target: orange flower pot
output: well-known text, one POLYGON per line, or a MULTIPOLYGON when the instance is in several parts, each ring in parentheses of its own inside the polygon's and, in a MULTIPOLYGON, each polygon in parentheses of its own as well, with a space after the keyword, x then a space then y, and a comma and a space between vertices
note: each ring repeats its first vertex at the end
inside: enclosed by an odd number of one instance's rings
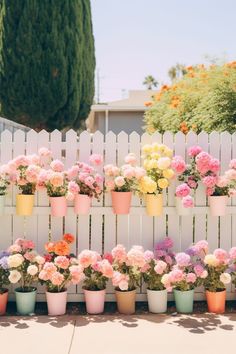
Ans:
POLYGON ((136 292, 136 288, 135 290, 129 291, 125 291, 115 290, 116 299, 117 303, 117 306, 119 313, 129 315, 135 313, 135 308, 136 292))
POLYGON ((6 313, 6 309, 8 300, 8 291, 6 288, 5 292, 1 293, 0 294, 0 315, 4 315, 6 313))
POLYGON ((132 194, 132 192, 120 192, 112 191, 111 193, 112 201, 112 205, 114 214, 129 214, 131 202, 132 194))
POLYGON ((225 290, 218 292, 211 292, 207 290, 206 291, 206 296, 208 308, 208 311, 212 313, 221 314, 225 312, 226 294, 226 290, 225 290))

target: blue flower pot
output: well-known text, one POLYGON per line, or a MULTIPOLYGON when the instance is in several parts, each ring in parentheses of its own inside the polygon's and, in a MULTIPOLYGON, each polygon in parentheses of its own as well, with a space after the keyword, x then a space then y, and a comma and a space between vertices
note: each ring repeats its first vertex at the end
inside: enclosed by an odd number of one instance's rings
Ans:
POLYGON ((35 310, 36 296, 36 289, 34 288, 33 287, 31 292, 22 292, 20 288, 16 288, 15 291, 16 301, 17 313, 21 315, 28 315, 33 314, 35 310))
POLYGON ((192 313, 193 311, 194 293, 194 288, 193 290, 185 291, 181 291, 174 289, 174 295, 176 307, 177 312, 182 313, 192 313))

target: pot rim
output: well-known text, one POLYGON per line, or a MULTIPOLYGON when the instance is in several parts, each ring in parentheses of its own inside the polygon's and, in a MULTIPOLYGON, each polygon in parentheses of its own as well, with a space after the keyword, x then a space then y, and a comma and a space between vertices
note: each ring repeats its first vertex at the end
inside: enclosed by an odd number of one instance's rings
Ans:
POLYGON ((183 290, 173 289, 173 291, 174 291, 182 293, 191 292, 195 290, 195 288, 187 290, 183 290))
POLYGON ((157 292, 167 292, 167 289, 161 289, 163 290, 157 289, 151 289, 147 288, 148 291, 157 292))
POLYGON ((46 289, 46 293, 53 294, 57 294, 55 295, 60 294, 62 294, 67 293, 67 289, 63 290, 65 291, 56 292, 52 292, 46 289))
POLYGON ((106 291, 106 288, 97 290, 92 290, 83 288, 84 291, 93 292, 95 293, 100 292, 106 291))
POLYGON ((127 293, 136 292, 137 288, 136 288, 132 290, 122 290, 115 288, 115 291, 118 292, 123 293, 127 293))
POLYGON ((10 289, 6 288, 2 287, 4 288, 0 288, 0 295, 2 295, 9 292, 9 290, 10 289), (3 291, 3 292, 2 293, 2 291, 3 291))
POLYGON ((206 292, 211 293, 217 294, 220 293, 218 294, 226 292, 226 289, 217 291, 211 291, 207 289, 205 289, 206 292))
POLYGON ((33 293, 37 291, 37 288, 35 287, 31 287, 31 291, 25 292, 27 291, 20 291, 21 288, 19 287, 13 290, 15 291, 13 292, 17 293, 26 294, 33 293))

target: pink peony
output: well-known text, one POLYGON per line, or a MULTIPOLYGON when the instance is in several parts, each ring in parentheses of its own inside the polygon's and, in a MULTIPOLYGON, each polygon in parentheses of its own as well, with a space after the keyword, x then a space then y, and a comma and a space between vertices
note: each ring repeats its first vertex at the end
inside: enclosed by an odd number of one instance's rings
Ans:
POLYGON ((179 174, 181 174, 186 170, 186 166, 185 162, 181 156, 174 156, 171 163, 171 167, 179 174))
POLYGON ((8 249, 8 252, 13 253, 17 253, 22 251, 22 250, 21 246, 15 243, 16 244, 11 245, 8 249))
POLYGON ((225 172, 226 179, 227 178, 230 180, 236 180, 236 169, 229 169, 229 170, 225 172))
POLYGON ((194 206, 194 202, 192 197, 189 195, 187 196, 182 198, 182 203, 184 208, 192 208, 194 206))
POLYGON ((64 165, 60 160, 56 159, 57 160, 53 160, 50 165, 50 167, 51 167, 53 171, 58 172, 62 172, 64 169, 64 165))
POLYGON ((59 187, 63 186, 64 182, 64 177, 62 173, 58 172, 53 172, 55 173, 50 174, 49 179, 50 184, 54 187, 59 187))
POLYGON ((34 251, 30 251, 32 252, 27 252, 24 254, 24 258, 30 262, 33 262, 35 260, 37 253, 34 251))
POLYGON ((79 167, 76 165, 73 166, 69 169, 66 171, 66 174, 69 180, 71 180, 76 177, 77 177, 77 176, 79 172, 79 167))
POLYGON ((215 186, 217 182, 217 177, 212 175, 211 175, 204 177, 202 180, 202 182, 206 187, 211 188, 215 187, 215 186))
POLYGON ((189 177, 187 181, 188 186, 192 189, 196 189, 198 185, 198 184, 193 178, 189 177))
POLYGON ((115 188, 115 184, 114 181, 110 180, 111 181, 106 181, 105 184, 106 187, 109 191, 114 189, 115 188))
POLYGON ((127 264, 131 266, 136 267, 142 268, 145 264, 146 263, 144 255, 144 251, 143 251, 142 247, 137 246, 133 246, 129 252, 127 254, 127 264))
POLYGON ((79 193, 80 188, 79 187, 77 183, 73 181, 70 181, 68 185, 68 191, 72 193, 72 194, 76 194, 79 193))
POLYGON ((221 188, 224 188, 228 186, 229 182, 228 178, 225 176, 221 176, 219 177, 218 177, 216 185, 221 188))
POLYGON ((27 167, 30 163, 30 161, 27 156, 23 155, 20 155, 16 157, 13 161, 13 162, 17 168, 21 166, 27 167))
POLYGON ((135 176, 137 180, 139 180, 144 176, 146 175, 146 172, 143 168, 139 167, 135 167, 135 176))
POLYGON ((55 271, 57 272, 55 272, 52 274, 50 279, 53 285, 56 286, 60 286, 63 282, 65 280, 63 275, 59 272, 55 271))
POLYGON ((89 159, 89 161, 93 164, 97 166, 101 165, 103 161, 103 159, 102 155, 98 154, 92 154, 89 159))
POLYGON ((73 285, 76 285, 83 280, 84 280, 85 277, 83 272, 83 268, 81 266, 77 265, 74 265, 70 266, 69 270, 71 274, 71 281, 73 285))
POLYGON ((202 251, 205 253, 209 252, 208 251, 208 242, 205 240, 201 240, 197 242, 194 247, 195 247, 198 253, 202 251))
POLYGON ((194 266, 194 271, 197 277, 201 277, 204 271, 204 269, 202 265, 198 264, 194 266))
POLYGON ((207 188, 206 191, 206 195, 209 196, 213 195, 215 191, 215 188, 207 188))
POLYGON ((113 276, 113 268, 109 261, 105 259, 104 259, 98 263, 100 263, 100 270, 104 277, 108 278, 112 278, 113 276))
POLYGON ((199 146, 193 146, 189 148, 188 151, 188 156, 193 157, 197 156, 198 154, 202 152, 202 148, 199 146))
POLYGON ((124 162, 133 166, 135 166, 137 162, 137 159, 134 153, 129 153, 125 158, 124 160, 126 161, 124 162))
POLYGON ((226 251, 220 248, 219 248, 215 250, 214 250, 213 254, 221 263, 225 263, 227 260, 228 259, 228 255, 226 251))
POLYGON ((129 276, 125 274, 123 274, 117 271, 116 270, 113 274, 112 281, 113 286, 120 289, 120 290, 124 291, 128 290, 129 284, 129 276))
POLYGON ((116 177, 114 181, 116 186, 119 187, 120 187, 124 186, 126 182, 125 181, 124 177, 120 176, 117 176, 119 177, 116 177))
POLYGON ((182 270, 178 269, 173 269, 169 274, 170 278, 170 282, 172 283, 176 283, 184 280, 185 276, 184 278, 184 274, 182 270))
POLYGON ((232 169, 236 169, 236 159, 232 159, 230 162, 229 167, 232 169))
POLYGON ((175 257, 176 262, 179 267, 186 267, 190 265, 190 256, 187 254, 183 252, 179 252, 181 253, 177 253, 175 257))
POLYGON ((209 169, 213 172, 218 172, 220 169, 220 162, 219 160, 215 158, 211 158, 210 162, 209 163, 209 169))
POLYGON ((229 255, 230 259, 235 260, 236 258, 236 247, 232 247, 229 252, 229 255))
POLYGON ((107 254, 106 252, 103 256, 103 260, 104 259, 108 260, 111 265, 113 263, 113 259, 112 254, 107 252, 107 254))
POLYGON ((91 186, 92 188, 95 181, 93 177, 91 176, 89 176, 85 178, 84 182, 87 186, 91 188, 91 186))
POLYGON ((111 253, 113 258, 115 262, 121 263, 126 262, 127 256, 126 250, 124 246, 120 244, 117 245, 117 246, 112 249, 111 253))
POLYGON ((95 177, 95 182, 98 184, 102 184, 103 182, 103 178, 100 174, 96 174, 95 177))
POLYGON ((182 184, 176 187, 176 196, 179 197, 185 197, 190 194, 191 191, 189 187, 186 183, 182 183, 182 184))
POLYGON ((65 256, 57 256, 54 260, 55 265, 60 268, 63 269, 67 269, 69 267, 70 263, 69 259, 65 256))
POLYGON ((149 262, 150 261, 153 259, 154 259, 154 253, 152 251, 146 250, 144 253, 144 255, 145 261, 149 262))
POLYGON ((128 179, 133 179, 131 178, 135 177, 135 169, 131 167, 132 168, 126 169, 124 170, 123 175, 124 177, 128 179))
POLYGON ((52 153, 49 149, 45 147, 41 147, 38 151, 39 156, 41 157, 45 157, 50 158, 52 157, 52 153))
POLYGON ((156 264, 154 268, 155 272, 160 275, 164 273, 167 268, 167 263, 163 262, 165 261, 159 260, 156 263, 156 264))
POLYGON ((79 255, 78 257, 79 263, 83 268, 86 268, 95 264, 102 259, 101 258, 101 257, 97 252, 89 250, 83 250, 79 255))
POLYGON ((196 275, 193 273, 188 273, 186 276, 186 282, 189 283, 195 283, 195 282, 197 279, 196 275))

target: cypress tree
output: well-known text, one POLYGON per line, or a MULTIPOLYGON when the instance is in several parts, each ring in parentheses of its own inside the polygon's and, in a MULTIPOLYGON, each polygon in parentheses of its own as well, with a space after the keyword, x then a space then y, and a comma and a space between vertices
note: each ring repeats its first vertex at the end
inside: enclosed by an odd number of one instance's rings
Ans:
POLYGON ((4 116, 8 118, 37 129, 44 128, 51 130, 55 128, 60 129, 67 127, 79 127, 81 120, 87 118, 94 95, 94 72, 95 66, 94 43, 92 28, 90 0, 0 0, 0 95, 1 111, 4 116))

